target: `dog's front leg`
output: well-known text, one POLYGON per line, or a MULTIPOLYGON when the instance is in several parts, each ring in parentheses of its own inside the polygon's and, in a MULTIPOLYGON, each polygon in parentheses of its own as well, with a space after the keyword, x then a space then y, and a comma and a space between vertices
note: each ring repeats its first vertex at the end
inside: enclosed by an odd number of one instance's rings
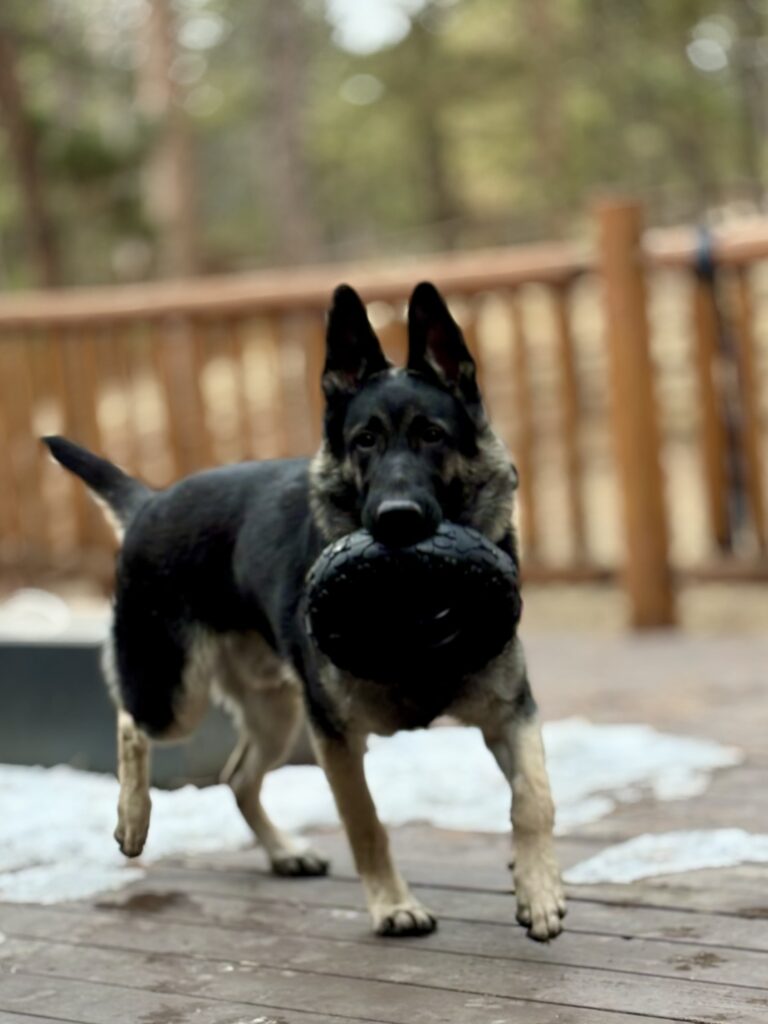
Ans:
POLYGON ((331 738, 315 730, 313 737, 318 758, 327 776, 351 846, 356 866, 364 886, 375 930, 379 935, 398 936, 427 934, 436 928, 436 918, 411 893, 405 881, 397 870, 390 856, 388 836, 378 817, 364 774, 365 743, 362 738, 331 738))
POLYGON ((540 727, 535 710, 527 709, 503 723, 482 728, 485 741, 512 787, 512 817, 514 845, 514 873, 518 921, 528 927, 528 934, 536 940, 547 941, 560 933, 565 912, 565 901, 553 843, 554 807, 550 791, 540 727))

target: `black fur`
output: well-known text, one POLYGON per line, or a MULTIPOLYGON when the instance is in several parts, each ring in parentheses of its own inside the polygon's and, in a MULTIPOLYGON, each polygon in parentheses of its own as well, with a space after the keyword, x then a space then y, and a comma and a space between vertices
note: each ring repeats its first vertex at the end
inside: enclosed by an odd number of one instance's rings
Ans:
MULTIPOLYGON (((311 661, 298 611, 304 576, 324 545, 308 510, 308 459, 249 463, 216 469, 189 477, 158 495, 143 508, 127 532, 118 561, 114 627, 115 653, 123 703, 139 724, 152 735, 161 735, 173 723, 173 706, 193 632, 199 625, 218 633, 259 631, 278 654, 294 665, 306 681, 311 661)), ((321 719, 323 705, 313 700, 321 719)))
MULTIPOLYGON (((514 543, 509 520, 513 473, 497 441, 486 430, 471 354, 434 287, 420 284, 411 303, 410 350, 407 370, 392 371, 368 322, 363 303, 349 287, 337 288, 329 318, 323 385, 327 401, 324 445, 316 458, 246 463, 199 473, 156 493, 104 460, 61 438, 45 438, 52 454, 110 504, 127 530, 118 559, 113 636, 118 700, 148 734, 160 738, 172 728, 185 664, 196 633, 202 630, 216 634, 258 631, 302 679, 314 725, 332 735, 343 729, 333 702, 322 681, 318 658, 304 627, 301 605, 304 577, 323 547, 336 536, 365 525, 374 533, 396 532, 401 543, 432 533, 442 518, 478 527, 513 554, 514 543), (407 506, 408 517, 386 515, 393 503, 407 506)), ((430 700, 429 707, 410 710, 408 723, 425 724, 444 709, 439 701, 430 700)))
POLYGON ((434 285, 428 282, 421 282, 414 290, 409 306, 408 323, 409 343, 408 368, 417 371, 450 390, 460 398, 463 409, 481 423, 483 419, 482 403, 476 377, 475 363, 464 341, 462 333, 434 285))
POLYGON ((106 502, 122 525, 126 525, 153 492, 142 483, 130 477, 112 463, 63 437, 53 435, 42 438, 54 459, 85 481, 91 490, 106 502))

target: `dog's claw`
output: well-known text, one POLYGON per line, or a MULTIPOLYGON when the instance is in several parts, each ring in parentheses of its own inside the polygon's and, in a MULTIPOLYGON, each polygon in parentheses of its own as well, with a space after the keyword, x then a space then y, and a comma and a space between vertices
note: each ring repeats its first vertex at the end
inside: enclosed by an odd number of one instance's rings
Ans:
POLYGON ((562 919, 566 913, 566 905, 558 870, 554 864, 540 865, 526 872, 519 870, 516 873, 517 921, 526 928, 528 936, 535 941, 546 942, 560 934, 562 930, 562 919))
POLYGON ((524 916, 518 915, 517 919, 522 925, 527 926, 527 936, 535 941, 547 943, 561 933, 562 929, 561 919, 563 915, 559 911, 542 912, 531 919, 530 914, 524 916))
POLYGON ((329 867, 329 860, 310 849, 299 853, 290 853, 273 857, 271 863, 273 872, 282 877, 314 877, 326 875, 329 867))
POLYGON ((429 934, 437 928, 437 919, 431 912, 417 901, 391 906, 385 910, 381 909, 374 913, 375 932, 380 936, 393 937, 417 936, 429 934))

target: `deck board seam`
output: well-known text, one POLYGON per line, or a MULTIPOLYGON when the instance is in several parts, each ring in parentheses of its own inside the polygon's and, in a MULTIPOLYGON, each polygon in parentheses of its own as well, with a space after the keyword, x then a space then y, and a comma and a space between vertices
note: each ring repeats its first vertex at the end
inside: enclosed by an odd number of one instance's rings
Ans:
MULTIPOLYGON (((674 977, 641 971, 551 960, 544 962, 522 957, 504 957, 455 950, 417 949, 413 947, 409 952, 488 960, 532 965, 537 968, 564 968, 627 976, 634 978, 646 978, 691 985, 706 985, 726 989, 736 989, 762 993, 768 991, 768 987, 700 978, 674 977)), ((232 963, 232 957, 222 957, 203 952, 186 952, 153 949, 147 950, 113 944, 101 947, 98 943, 59 938, 42 938, 5 932, 12 937, 26 941, 58 946, 101 949, 117 952, 124 952, 139 956, 148 953, 161 958, 174 959, 190 958, 199 962, 232 963)), ((393 981, 387 978, 372 977, 329 970, 325 971, 293 964, 290 969, 298 974, 336 978, 363 982, 372 981, 388 984, 405 984, 448 992, 472 995, 494 995, 494 997, 538 1003, 551 1004, 550 1000, 532 999, 495 993, 486 993, 471 989, 448 988, 438 985, 403 980, 393 981)), ((308 933, 298 936, 278 931, 278 936, 327 941, 337 945, 375 947, 375 942, 343 939, 308 933)), ((286 965, 259 959, 255 964, 268 970, 282 970, 286 965)), ((555 1003, 555 1005, 576 1005, 555 1003)))
MULTIPOLYGON (((568 902, 632 909, 653 910, 662 912, 685 913, 703 916, 724 917, 740 920, 755 920, 750 915, 725 910, 707 909, 652 903, 642 903, 635 900, 601 899, 595 896, 581 896, 574 894, 573 890, 566 886, 568 902)), ((514 896, 514 889, 468 888, 462 886, 410 880, 410 888, 425 888, 455 892, 496 896, 503 898, 514 896)), ((196 887, 190 892, 232 900, 243 900, 243 894, 216 892, 196 887)), ((350 875, 329 875, 329 881, 360 885, 359 879, 350 875)), ((265 873, 257 873, 239 872, 252 882, 255 876, 271 880, 273 875, 265 873)), ((282 902, 276 897, 256 897, 248 896, 249 899, 260 899, 266 902, 282 902)), ((164 872, 160 870, 152 873, 155 878, 162 878, 165 873, 173 875, 173 871, 164 872)), ((228 877, 236 877, 238 873, 221 872, 228 877)), ((285 902, 298 902, 289 897, 285 902)), ((322 905, 304 901, 311 905, 322 905)), ((193 873, 195 869, 186 869, 193 873)))
MULTIPOLYGON (((303 970, 302 973, 320 977, 334 978, 347 981, 351 980, 406 987, 458 996, 489 996, 513 1005, 522 1003, 533 1006, 548 1006, 581 1010, 591 1013, 622 1015, 672 1024, 711 1024, 711 1019, 696 1017, 662 1016, 658 1014, 625 1009, 614 1009, 578 1003, 566 1003, 556 1000, 538 999, 522 996, 512 996, 462 989, 446 989, 436 986, 405 980, 394 982, 383 979, 362 979, 340 974, 303 970)), ((245 1005, 284 1011, 310 1013, 311 1011, 261 1002, 251 1003, 246 999, 230 1000, 195 993, 181 992, 164 988, 162 993, 226 1005, 235 1002, 245 1005)), ((58 973, 36 972, 20 968, 15 972, 30 977, 53 979, 59 978, 75 982, 86 982, 131 991, 155 991, 137 985, 89 979, 58 973)), ((399 1024, 397 1022, 380 1018, 364 1018, 357 1014, 353 1017, 330 1013, 325 1016, 335 1016, 342 1020, 351 1020, 365 1024, 399 1024)), ((170 956, 182 956, 186 954, 166 954, 170 956)))
POLYGON ((15 1017, 22 1018, 27 1018, 31 1020, 55 1021, 64 1024, 88 1024, 80 1019, 68 1017, 63 1017, 50 1013, 35 1013, 27 1011, 23 1011, 15 1008, 11 1009, 7 1007, 0 1006, 2 1012, 10 1014, 15 1017))
MULTIPOLYGON (((622 968, 608 967, 554 959, 543 963, 531 957, 508 955, 497 955, 474 951, 412 946, 408 951, 420 954, 428 953, 513 963, 530 964, 541 967, 561 967, 680 982, 744 989, 749 991, 768 992, 768 985, 758 985, 704 978, 695 978, 622 968)), ((150 951, 135 947, 113 944, 103 947, 96 941, 44 937, 6 929, 4 934, 9 937, 31 942, 39 942, 83 948, 104 948, 140 954, 150 951)), ((346 938, 309 931, 298 933, 270 927, 270 935, 283 938, 298 940, 308 939, 348 946, 363 946, 367 948, 380 948, 377 942, 366 937, 346 938)), ((150 950, 153 954, 172 957, 188 956, 214 962, 228 962, 233 958, 193 952, 185 954, 172 951, 150 950)), ((163 923, 185 927, 194 923, 191 919, 164 917, 163 923)), ((210 926, 234 933, 243 932, 242 928, 228 927, 217 922, 210 926)), ((579 931, 574 934, 596 934, 602 938, 611 938, 621 941, 621 936, 579 931)), ((153 914, 133 911, 132 916, 152 921, 153 914)), ((761 950, 740 950, 765 957, 768 965, 768 952, 761 950)), ((632 941, 672 941, 663 939, 648 940, 634 935, 632 941)), ((677 939, 679 945, 704 945, 677 939)), ((280 969, 280 965, 262 962, 262 966, 280 969)), ((724 950, 735 951, 733 946, 717 946, 724 950)), ((293 968, 302 974, 303 967, 293 968)), ((327 973, 308 971, 304 973, 327 973)))
MULTIPOLYGON (((168 995, 186 999, 224 1005, 239 1005, 282 1012, 287 1011, 305 1016, 317 1016, 363 1024, 398 1024, 398 1022, 383 1018, 342 1014, 335 1012, 317 1011, 284 1006, 263 1002, 252 1002, 242 999, 226 999, 200 994, 164 989, 161 993, 155 989, 115 982, 111 982, 61 973, 36 972, 20 966, 14 973, 18 976, 41 978, 52 980, 57 979, 107 988, 115 988, 126 991, 139 991, 157 995, 168 995)), ((707 1024, 707 1022, 685 1020, 684 1024, 707 1024)), ((75 1020, 72 1024, 86 1024, 75 1020)), ((14 1009, 7 1012, 16 1012, 14 1009)), ((605 1011, 613 1013, 617 1011, 605 1011)))
MULTIPOLYGON (((647 935, 627 935, 623 932, 578 928, 569 923, 566 927, 569 933, 618 940, 629 938, 636 941, 698 946, 705 948, 716 948, 768 956, 768 948, 738 945, 708 941, 690 937, 647 935)), ((261 903, 272 905, 283 905, 294 909, 333 910, 352 911, 364 915, 366 910, 358 905, 339 903, 303 903, 294 899, 285 901, 278 898, 247 896, 248 904, 261 903)), ((243 930, 241 925, 219 921, 211 921, 204 917, 181 917, 163 916, 163 921, 184 926, 197 923, 200 927, 217 927, 227 931, 237 932, 243 930)), ((443 912, 439 920, 492 928, 518 928, 515 920, 494 921, 482 918, 465 917, 443 912)), ((95 907, 60 904, 55 907, 56 911, 77 916, 86 914, 95 907)), ((197 894, 216 899, 243 902, 242 897, 210 891, 195 890, 189 898, 197 894)), ((100 904, 95 909, 112 914, 124 913, 124 909, 120 904, 112 905, 100 904)), ((149 918, 157 917, 151 912, 144 912, 131 909, 131 915, 149 918)), ((669 909, 660 907, 640 905, 639 909, 655 911, 669 909)), ((737 916, 736 920, 755 920, 746 916, 737 916)), ((608 906, 625 906, 609 902, 608 906)), ((284 935, 295 934, 288 932, 279 932, 284 935)), ((713 917, 724 916, 711 913, 713 917)), ((702 912, 703 917, 711 912, 702 912)), ((638 909, 637 905, 627 909, 638 909)))
MULTIPOLYGON (((768 992, 768 985, 754 985, 738 982, 666 974, 557 960, 550 960, 545 963, 528 957, 496 955, 465 950, 436 949, 424 946, 420 948, 412 947, 408 951, 420 954, 436 954, 467 959, 471 958, 508 963, 527 964, 548 969, 557 967, 654 979, 685 984, 696 984, 741 989, 748 991, 768 992)), ((178 958, 186 956, 197 960, 226 963, 231 961, 232 957, 222 957, 202 952, 179 952, 163 950, 147 950, 135 947, 112 944, 103 947, 97 942, 57 938, 42 938, 38 936, 6 931, 7 936, 25 941, 83 948, 105 949, 139 954, 150 952, 156 956, 178 958)), ((299 940, 307 939, 354 947, 377 948, 377 942, 363 938, 347 939, 311 932, 295 933, 278 930, 272 932, 275 936, 299 940)), ((308 969, 294 965, 291 969, 299 973, 346 978, 356 980, 376 980, 390 983, 387 978, 368 979, 358 975, 308 969)), ((259 960, 259 965, 269 969, 281 970, 284 965, 259 960)), ((188 925, 190 921, 166 918, 167 923, 183 926, 188 925)), ((443 989, 452 992, 458 989, 443 989)))

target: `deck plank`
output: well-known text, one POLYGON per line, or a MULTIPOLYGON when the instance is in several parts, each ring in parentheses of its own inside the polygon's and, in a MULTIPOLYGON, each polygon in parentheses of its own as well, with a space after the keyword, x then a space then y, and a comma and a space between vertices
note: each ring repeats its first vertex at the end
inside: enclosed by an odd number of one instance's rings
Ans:
MULTIPOLYGON (((296 961, 296 939, 333 946, 336 963, 346 964, 349 944, 372 948, 389 957, 400 944, 382 941, 371 934, 366 913, 332 908, 247 903, 242 907, 216 897, 181 898, 181 894, 148 894, 144 889, 138 897, 158 896, 153 910, 137 911, 136 902, 124 904, 124 912, 88 909, 79 914, 56 908, 25 908, 4 916, 3 924, 7 937, 147 951, 162 943, 161 951, 206 953, 211 959, 255 958, 262 961, 265 953, 296 961)), ((582 930, 567 930, 549 947, 531 942, 516 925, 447 919, 436 934, 408 944, 407 956, 418 959, 424 952, 485 958, 496 963, 499 970, 506 961, 635 974, 746 987, 768 991, 768 954, 752 950, 735 950, 723 944, 711 949, 683 940, 630 938, 620 935, 602 935, 582 930)))
MULTIPOLYGON (((56 978, 21 969, 14 974, 4 977, 0 986, 0 1022, 5 1023, 1 1015, 8 1012, 10 1020, 15 1016, 26 1024, 41 1020, 77 1024, 182 1024, 194 1020, 195 1024, 270 1024, 288 1024, 273 1007, 254 1002, 240 1003, 234 1000, 225 1002, 180 996, 172 992, 143 990, 139 987, 128 987, 63 976, 56 978)), ((349 1017, 293 1010, 290 1024, 343 1024, 349 1017)), ((382 1020, 373 1016, 358 1018, 363 1023, 382 1020)))
MULTIPOLYGON (((571 886, 568 893, 571 903, 590 901, 732 915, 755 919, 768 919, 768 865, 744 865, 737 867, 664 876, 621 885, 571 886)), ((409 883, 420 889, 434 887, 469 891, 512 892, 511 876, 503 865, 504 858, 499 850, 498 856, 487 857, 486 847, 494 837, 470 837, 477 846, 476 857, 472 855, 467 840, 463 843, 455 858, 443 857, 445 832, 432 838, 435 854, 433 862, 421 855, 416 860, 405 851, 396 860, 409 883)), ((218 872, 210 859, 185 867, 179 864, 154 870, 153 877, 167 879, 172 888, 174 875, 188 877, 187 885, 215 885, 239 887, 239 892, 254 896, 280 893, 274 886, 281 884, 265 872, 258 853, 241 853, 226 856, 218 872)), ((334 882, 356 882, 356 877, 347 852, 327 835, 322 840, 322 851, 331 853, 334 882)), ((560 856, 564 867, 590 856, 608 844, 602 843, 581 844, 579 856, 574 856, 572 843, 568 856, 560 856)), ((303 882, 297 882, 296 893, 303 892, 303 882)), ((320 899, 325 891, 320 887, 314 890, 320 899)), ((359 905, 362 897, 357 897, 352 905, 359 905)), ((562 855, 564 843, 557 843, 562 855)))
MULTIPOLYGON (((202 957, 161 952, 139 953, 124 949, 110 950, 87 947, 87 956, 80 947, 78 957, 72 956, 72 946, 11 940, 3 956, 16 958, 29 978, 36 978, 38 990, 56 992, 63 981, 110 988, 100 997, 109 1004, 113 992, 128 991, 141 997, 160 992, 164 998, 182 997, 195 1001, 194 1010, 216 1001, 226 1015, 207 1019, 232 1021, 232 1014, 248 1007, 251 1017, 266 1007, 280 1019, 286 1013, 305 1012, 360 1021, 380 1021, 389 1024, 411 1024, 415 1020, 429 1024, 488 1024, 489 1019, 514 1021, 518 1024, 561 1024, 565 1019, 573 1024, 649 1022, 660 1018, 652 1014, 617 1013, 601 1008, 568 1007, 568 1017, 563 1016, 564 1001, 550 1003, 535 1001, 526 993, 514 999, 490 991, 454 990, 413 981, 407 969, 407 956, 398 982, 356 978, 343 974, 326 975, 286 966, 278 969, 247 961, 228 963, 207 960, 202 957)), ((714 1023, 714 1016, 698 1017, 689 1013, 676 1018, 664 1014, 663 1019, 714 1023)), ((109 1005, 98 1020, 110 1024, 119 1018, 109 1005)), ((756 1024, 758 1017, 749 1014, 731 1018, 743 1024, 756 1024)), ((17 966, 13 979, 19 979, 22 968, 17 966)))
MULTIPOLYGON (((225 873, 210 872, 205 878, 191 878, 172 872, 156 873, 141 884, 140 890, 100 898, 98 906, 118 910, 125 902, 140 910, 142 894, 157 894, 156 912, 178 915, 187 899, 197 913, 211 905, 216 923, 224 924, 259 921, 271 922, 271 914, 289 911, 345 914, 352 921, 354 913, 367 922, 364 900, 358 881, 330 878, 287 887, 285 881, 264 876, 255 884, 233 880, 225 873)), ((764 916, 649 906, 626 899, 612 903, 603 898, 605 888, 593 887, 600 899, 582 896, 570 900, 566 931, 578 930, 587 934, 642 937, 668 941, 682 938, 694 942, 768 953, 768 927, 764 916)), ((511 894, 446 888, 434 886, 415 886, 421 898, 437 912, 441 921, 461 921, 478 925, 491 924, 517 932, 511 894)), ((721 897, 721 872, 707 871, 708 886, 721 897)), ((629 887, 612 886, 617 896, 629 887)), ((760 872, 757 882, 763 885, 767 872, 760 872)))
POLYGON ((684 829, 741 828, 752 832, 760 827, 757 823, 768 823, 768 769, 751 764, 741 766, 716 773, 704 793, 688 799, 659 802, 649 797, 621 806, 610 815, 580 828, 577 833, 579 840, 594 839, 613 842, 647 832, 658 832, 684 829))
POLYGON ((12 1012, 0 1009, 0 1024, 82 1024, 75 1018, 59 1016, 55 1017, 45 1016, 35 1013, 30 1013, 12 1012))
MULTIPOLYGON (((379 940, 371 934, 361 889, 340 829, 322 830, 312 840, 333 856, 333 877, 289 882, 269 875, 260 851, 213 854, 150 866, 143 882, 115 893, 56 907, 0 905, 0 1024, 187 1024, 344 1024, 412 1024, 647 1024, 672 1021, 718 1024, 763 1024, 768 1018, 768 867, 752 865, 657 878, 622 886, 571 887, 566 933, 549 947, 536 946, 514 923, 508 836, 446 832, 420 825, 392 830, 398 863, 419 894, 441 917, 436 935, 412 941, 379 940)), ((554 641, 550 636, 531 639, 528 657, 546 717, 585 714, 593 721, 648 721, 664 731, 706 736, 741 746, 749 757, 744 765, 715 774, 705 794, 683 801, 625 803, 609 816, 557 841, 561 861, 566 867, 642 831, 734 827, 763 831, 768 815, 768 760, 764 737, 764 640, 752 643, 747 657, 739 639, 661 638, 554 641)))

